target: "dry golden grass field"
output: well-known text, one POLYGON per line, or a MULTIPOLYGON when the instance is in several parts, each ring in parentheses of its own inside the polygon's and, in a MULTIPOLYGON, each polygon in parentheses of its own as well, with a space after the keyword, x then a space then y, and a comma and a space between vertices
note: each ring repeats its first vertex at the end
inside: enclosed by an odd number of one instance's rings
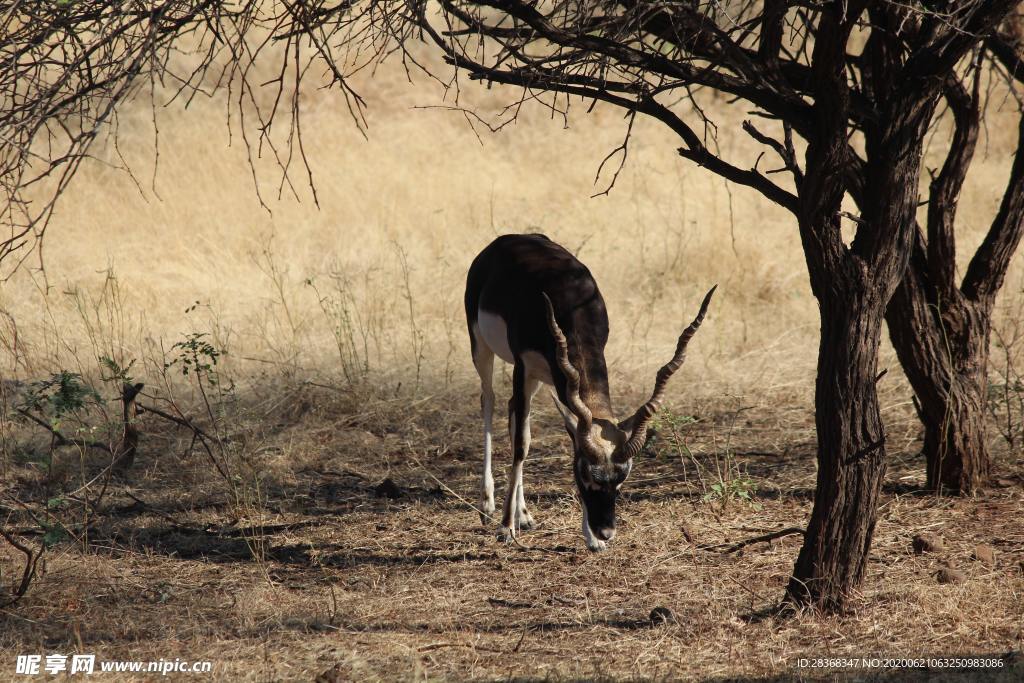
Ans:
MULTIPOLYGON (((753 193, 726 184, 677 157, 673 139, 652 123, 638 122, 625 166, 611 194, 592 198, 610 178, 593 179, 603 157, 621 141, 626 125, 617 112, 580 106, 568 123, 528 105, 514 124, 495 135, 442 108, 438 89, 390 64, 354 83, 370 104, 368 139, 357 132, 334 91, 308 90, 303 127, 320 205, 296 177, 299 200, 279 188, 269 153, 254 163, 266 209, 260 206, 237 123, 229 139, 223 98, 158 108, 158 158, 149 104, 137 101, 120 112, 118 145, 100 144, 66 195, 46 238, 42 272, 34 258, 0 287, 0 449, 0 512, 28 543, 48 545, 28 595, 0 613, 0 679, 13 678, 17 654, 95 654, 99 660, 210 660, 214 674, 177 675, 186 680, 627 680, 836 678, 844 670, 799 667, 801 658, 991 657, 1000 665, 984 670, 858 668, 847 673, 860 680, 1021 680, 1024 627, 1024 478, 1018 373, 1024 366, 1024 272, 1018 259, 1001 297, 992 363, 993 415, 988 433, 998 466, 995 486, 977 498, 952 500, 923 493, 924 466, 910 392, 890 347, 883 350, 881 391, 890 465, 867 578, 850 614, 775 616, 799 546, 799 531, 758 543, 745 541, 807 523, 815 478, 812 397, 819 320, 793 222, 753 193), (498 233, 541 231, 575 251, 600 282, 610 310, 613 394, 623 412, 641 399, 710 284, 720 284, 710 315, 674 382, 652 446, 639 458, 621 504, 621 531, 608 552, 589 555, 581 540, 568 443, 553 407, 541 400, 524 479, 537 527, 511 546, 500 545, 475 512, 482 443, 477 391, 462 308, 464 277, 472 257, 498 233), (114 364, 145 385, 140 403, 196 424, 206 437, 149 411, 139 414, 139 455, 123 477, 101 476, 111 458, 100 449, 60 446, 38 425, 12 418, 27 394, 64 369, 98 392, 60 420, 62 434, 103 442, 118 407, 114 364), (942 538, 943 549, 915 555, 911 538, 926 532, 942 538), (217 365, 184 375, 183 362, 207 360, 218 352, 217 365), (950 566, 963 573, 956 584, 936 580, 950 566), (995 549, 994 563, 975 559, 978 545, 995 549), (652 623, 657 606, 670 609, 673 619, 652 623)), ((993 111, 961 205, 961 258, 977 244, 1001 196, 1013 137, 993 111)), ((711 99, 722 120, 720 145, 733 158, 749 155, 736 112, 711 99)), ((493 116, 513 92, 465 90, 463 102, 493 116)), ((20 554, 0 547, 3 591, 18 580, 20 554)), ((495 463, 500 496, 509 443, 499 435, 495 463)), ((949 139, 941 128, 930 141, 937 160, 949 139)), ((499 371, 499 407, 508 395, 509 371, 499 371)), ((139 680, 147 676, 105 673, 96 680, 139 680)))

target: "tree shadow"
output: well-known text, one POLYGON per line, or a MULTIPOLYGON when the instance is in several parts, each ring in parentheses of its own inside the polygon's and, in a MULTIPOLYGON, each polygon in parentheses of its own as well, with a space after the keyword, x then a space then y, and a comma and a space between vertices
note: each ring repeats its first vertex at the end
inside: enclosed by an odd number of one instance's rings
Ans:
POLYGON ((275 545, 274 536, 318 524, 306 521, 301 523, 258 526, 218 530, 171 524, 162 526, 140 528, 126 533, 116 530, 109 534, 93 533, 92 543, 102 545, 113 544, 144 549, 152 553, 180 559, 201 559, 215 563, 230 563, 268 561, 308 568, 350 568, 362 566, 421 566, 429 564, 483 561, 498 559, 498 552, 462 552, 445 549, 432 550, 421 543, 407 547, 395 545, 382 552, 353 549, 337 543, 296 543, 275 545))

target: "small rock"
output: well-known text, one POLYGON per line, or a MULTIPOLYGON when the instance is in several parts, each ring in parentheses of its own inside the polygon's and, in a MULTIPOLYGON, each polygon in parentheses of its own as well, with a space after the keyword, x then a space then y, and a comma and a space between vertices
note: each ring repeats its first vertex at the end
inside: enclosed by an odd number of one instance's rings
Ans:
POLYGON ((669 623, 675 623, 676 619, 674 613, 669 608, 660 606, 654 608, 650 613, 649 618, 652 626, 657 626, 669 623))
POLYGON ((913 536, 912 545, 913 549, 916 554, 922 554, 928 552, 935 552, 944 550, 945 546, 942 537, 926 532, 913 536))
POLYGON ((990 568, 994 568, 996 564, 995 550, 991 547, 986 545, 977 545, 974 550, 974 557, 985 566, 990 568))
POLYGON ((375 497, 385 497, 391 499, 396 499, 400 497, 402 493, 401 489, 389 476, 374 488, 375 497))
POLYGON ((937 573, 937 579, 940 584, 958 584, 964 582, 966 579, 966 575, 962 572, 956 569, 949 567, 944 567, 937 573))

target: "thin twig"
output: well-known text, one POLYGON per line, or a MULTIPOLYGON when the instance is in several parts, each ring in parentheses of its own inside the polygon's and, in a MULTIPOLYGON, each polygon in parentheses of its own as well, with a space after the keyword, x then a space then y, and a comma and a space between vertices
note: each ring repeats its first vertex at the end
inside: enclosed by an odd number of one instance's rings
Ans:
POLYGON ((57 446, 78 446, 102 450, 108 453, 112 452, 111 448, 108 444, 92 441, 76 441, 67 437, 54 427, 30 412, 21 408, 16 408, 17 412, 48 431, 55 438, 57 446))
POLYGON ((20 582, 17 587, 12 592, 12 597, 0 603, 0 608, 5 608, 15 603, 19 600, 26 594, 34 576, 38 561, 42 554, 42 548, 37 553, 27 546, 19 542, 13 535, 9 534, 6 530, 0 529, 0 535, 13 547, 25 555, 25 564, 20 582))
POLYGON ((727 543, 712 545, 708 545, 696 546, 703 551, 720 550, 724 553, 731 553, 750 545, 762 542, 767 542, 779 538, 795 534, 804 534, 804 530, 796 527, 789 527, 784 529, 744 540, 736 543, 727 543))

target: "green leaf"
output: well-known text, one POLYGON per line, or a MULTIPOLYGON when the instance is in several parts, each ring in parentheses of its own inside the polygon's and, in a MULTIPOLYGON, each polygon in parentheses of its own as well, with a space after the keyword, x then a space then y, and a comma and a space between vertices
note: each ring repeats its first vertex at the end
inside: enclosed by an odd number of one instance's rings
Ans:
POLYGON ((47 528, 42 538, 42 542, 45 548, 50 548, 66 538, 67 538, 67 535, 63 528, 55 525, 47 528))

